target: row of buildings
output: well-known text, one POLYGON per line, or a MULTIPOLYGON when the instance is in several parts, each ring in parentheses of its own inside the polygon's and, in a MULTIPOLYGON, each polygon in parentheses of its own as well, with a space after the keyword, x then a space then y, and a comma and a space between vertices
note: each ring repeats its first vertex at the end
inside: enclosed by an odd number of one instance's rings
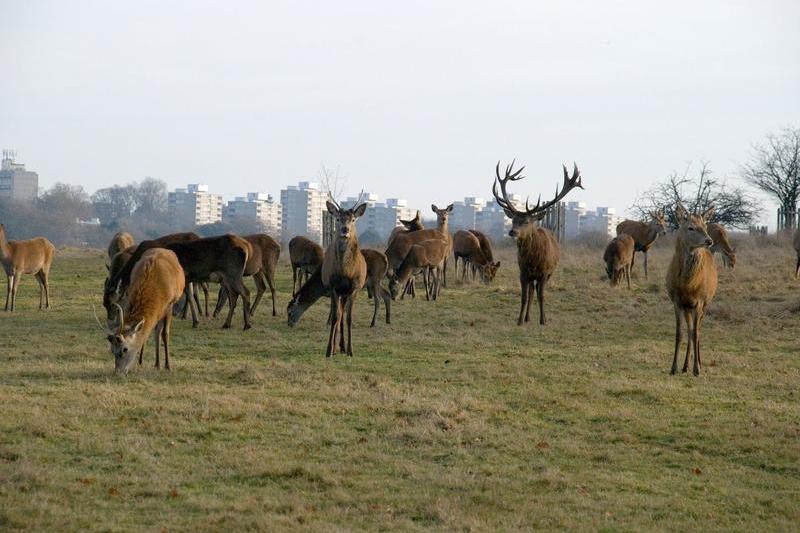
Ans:
MULTIPOLYGON (((176 227, 188 227, 218 222, 255 224, 263 231, 287 241, 297 235, 303 235, 322 243, 323 217, 327 195, 315 182, 302 181, 281 191, 279 203, 273 196, 263 193, 249 193, 223 204, 222 195, 210 193, 207 185, 192 184, 169 193, 168 204, 171 223, 176 227)), ((497 239, 504 237, 510 228, 510 221, 496 203, 477 197, 467 197, 462 201, 454 202, 449 224, 451 230, 477 229, 497 239)), ((409 207, 405 199, 391 198, 381 201, 378 195, 364 192, 360 198, 368 206, 364 215, 357 220, 356 228, 359 235, 369 234, 377 240, 384 240, 402 220, 415 217, 416 210, 409 207)), ((613 235, 619 219, 612 207, 599 207, 590 211, 585 202, 567 202, 564 206, 564 234, 567 239, 573 239, 584 233, 598 233, 613 235)), ((510 197, 520 208, 524 208, 524 200, 519 194, 510 197)), ((348 197, 342 205, 353 205, 359 197, 348 197)), ((432 219, 432 212, 423 209, 422 218, 432 219)))
POLYGON ((5 149, 2 153, 2 160, 0 160, 0 200, 9 200, 17 202, 33 202, 38 196, 38 174, 32 171, 26 170, 25 165, 15 161, 16 153, 12 150, 5 149))

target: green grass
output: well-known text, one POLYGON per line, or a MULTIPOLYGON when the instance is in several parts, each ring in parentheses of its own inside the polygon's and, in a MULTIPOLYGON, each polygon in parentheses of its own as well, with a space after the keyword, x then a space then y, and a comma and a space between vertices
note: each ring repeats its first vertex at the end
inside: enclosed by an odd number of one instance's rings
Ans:
POLYGON ((800 427, 797 282, 791 279, 793 253, 774 246, 740 251, 736 272, 720 272, 720 288, 702 332, 705 367, 700 377, 669 375, 675 318, 662 286, 670 249, 652 252, 650 280, 644 280, 638 258, 633 291, 609 288, 603 277, 602 250, 567 249, 547 294, 548 325, 517 327, 518 291, 514 250, 501 251, 503 266, 493 286, 450 284, 438 302, 399 300, 393 308, 393 324, 368 328, 372 305, 362 292, 355 308, 354 357, 325 358, 327 302, 319 302, 293 330, 284 321, 292 275, 284 262, 279 270, 279 317, 269 316, 269 299, 263 300, 251 331, 242 332, 239 312, 232 330, 220 330, 221 320, 206 322, 196 331, 185 321, 175 321, 172 338, 172 372, 154 370, 153 344, 148 344, 144 364, 125 377, 115 376, 107 343, 93 321, 91 303, 100 307, 104 260, 99 252, 60 251, 52 273, 52 310, 39 313, 37 288, 31 276, 22 280, 16 315, 0 314, 0 529, 48 530, 393 529, 489 530, 571 528, 625 530, 795 530, 800 520, 800 427))

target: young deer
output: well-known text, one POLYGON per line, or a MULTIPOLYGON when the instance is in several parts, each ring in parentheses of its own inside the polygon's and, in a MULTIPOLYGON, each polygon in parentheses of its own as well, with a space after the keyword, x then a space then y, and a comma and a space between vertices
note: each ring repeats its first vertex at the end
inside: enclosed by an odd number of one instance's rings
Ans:
MULTIPOLYGON (((467 230, 474 235, 478 240, 480 244, 481 250, 489 262, 490 263, 496 263, 496 268, 488 281, 492 281, 500 265, 499 261, 495 262, 493 256, 493 251, 491 241, 483 232, 473 229, 467 230)), ((472 274, 474 279, 476 269, 474 265, 472 267, 472 274)))
POLYGON ((541 326, 545 324, 544 303, 544 291, 545 285, 554 272, 559 260, 559 245, 553 233, 546 229, 538 226, 538 222, 544 217, 548 209, 559 202, 574 188, 582 188, 580 172, 575 164, 572 178, 568 174, 566 166, 563 167, 564 179, 560 192, 557 186, 555 198, 542 204, 540 196, 535 206, 531 209, 526 200, 525 211, 518 210, 508 196, 506 188, 507 182, 520 180, 524 166, 514 173, 513 162, 506 167, 504 179, 500 177, 499 170, 500 162, 496 167, 496 180, 493 186, 493 193, 497 203, 512 221, 512 227, 508 234, 517 239, 521 292, 521 304, 518 325, 529 321, 530 308, 535 288, 539 306, 541 326), (502 195, 498 195, 497 186, 499 182, 502 195))
POLYGON ((712 254, 721 253, 723 260, 723 265, 734 270, 736 261, 735 248, 731 247, 726 229, 720 223, 709 223, 707 227, 709 236, 714 243, 710 249, 712 254))
POLYGON ((4 224, 0 224, 0 263, 3 267, 7 276, 7 296, 4 310, 9 312, 9 303, 11 313, 15 310, 16 297, 19 283, 23 274, 34 274, 39 284, 40 292, 39 310, 50 307, 49 298, 49 284, 48 277, 55 251, 54 245, 47 238, 39 237, 30 240, 14 241, 7 241, 4 224))
MULTIPOLYGON (((635 252, 640 251, 644 253, 644 266, 645 276, 647 279, 648 273, 648 251, 659 235, 665 235, 667 228, 663 210, 649 213, 651 218, 650 223, 628 220, 626 220, 617 225, 616 231, 617 235, 626 234, 630 235, 634 239, 635 245, 635 252)), ((631 269, 633 266, 633 259, 631 263, 631 269)))
POLYGON ((603 259, 606 265, 606 271, 612 287, 618 286, 621 281, 623 274, 627 281, 628 290, 631 288, 630 277, 630 273, 634 252, 634 239, 625 233, 616 237, 610 241, 604 253, 603 259))
POLYGON ((688 339, 683 371, 687 372, 690 350, 694 350, 693 375, 699 375, 701 365, 699 332, 705 312, 714 296, 717 285, 717 272, 713 257, 709 249, 714 243, 707 233, 707 222, 713 213, 713 208, 707 210, 701 215, 689 214, 681 204, 676 207, 676 217, 679 225, 674 254, 667 273, 666 284, 668 295, 673 303, 676 323, 675 346, 671 374, 675 374, 677 370, 677 359, 682 335, 681 316, 686 324, 688 339))
POLYGON ((405 258, 393 275, 390 282, 390 293, 395 300, 400 291, 414 274, 420 271, 430 273, 424 276, 426 292, 426 299, 437 299, 440 288, 440 271, 447 256, 449 247, 448 242, 443 239, 428 239, 413 245, 405 258))
POLYGON ((499 261, 495 263, 485 252, 477 235, 471 231, 459 230, 453 236, 453 251, 456 279, 458 276, 458 260, 462 259, 462 281, 466 282, 468 278, 468 266, 469 266, 474 279, 476 271, 480 273, 481 278, 486 284, 493 280, 500 265, 499 261))
POLYGON ((169 339, 172 317, 172 308, 184 292, 184 272, 173 252, 165 249, 155 248, 146 251, 137 262, 131 273, 131 281, 128 291, 127 312, 118 304, 114 304, 118 311, 118 321, 114 331, 106 331, 108 340, 115 362, 115 368, 117 372, 127 373, 137 354, 141 365, 141 355, 145 343, 155 328, 156 354, 155 367, 160 368, 159 348, 162 341, 164 346, 164 368, 169 371, 169 339), (126 312, 129 324, 126 325, 126 312))
POLYGON ((329 338, 326 350, 326 358, 335 355, 337 334, 340 338, 340 350, 345 351, 344 331, 345 319, 347 327, 346 353, 352 357, 352 308, 358 292, 365 284, 367 271, 364 258, 360 251, 355 226, 356 219, 364 214, 367 204, 358 205, 360 197, 354 209, 343 209, 330 197, 326 203, 327 209, 336 219, 339 229, 333 241, 325 252, 321 272, 323 284, 331 290, 331 305, 332 317, 329 338))

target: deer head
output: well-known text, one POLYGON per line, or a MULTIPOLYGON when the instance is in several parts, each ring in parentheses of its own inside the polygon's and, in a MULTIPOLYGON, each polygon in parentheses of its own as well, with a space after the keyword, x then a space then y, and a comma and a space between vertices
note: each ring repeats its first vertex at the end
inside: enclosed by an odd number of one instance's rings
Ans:
POLYGON ((439 228, 445 227, 447 224, 449 214, 453 211, 453 204, 448 205, 445 209, 439 209, 435 204, 431 204, 432 210, 437 216, 437 224, 439 228))
POLYGON ((354 204, 356 207, 349 209, 343 209, 329 194, 329 199, 325 202, 329 212, 335 217, 337 225, 339 229, 338 236, 343 239, 349 239, 356 235, 355 222, 357 218, 363 215, 367 207, 366 203, 358 205, 361 200, 361 194, 354 204))
POLYGON ((400 221, 405 228, 409 231, 413 231, 423 229, 420 213, 418 209, 415 216, 413 219, 407 220, 400 219, 400 221))
POLYGON ((650 212, 651 219, 650 224, 651 228, 659 235, 664 236, 667 232, 667 225, 664 210, 662 209, 658 211, 654 211, 650 212))
POLYGON ((521 174, 525 167, 524 166, 517 170, 513 170, 514 160, 505 168, 505 177, 501 178, 499 172, 500 162, 498 161, 496 168, 496 179, 493 186, 493 194, 498 204, 512 221, 512 227, 508 235, 515 237, 528 230, 544 217, 548 209, 560 201, 575 187, 583 189, 580 172, 575 164, 571 178, 569 175, 566 166, 563 167, 564 179, 561 189, 556 188, 555 198, 542 204, 540 195, 535 206, 530 207, 527 199, 524 210, 519 210, 509 198, 506 188, 508 182, 520 180, 524 178, 521 174), (499 182, 501 194, 498 194, 497 186, 499 182))
POLYGON ((703 212, 701 215, 691 214, 680 204, 677 204, 675 212, 676 218, 679 225, 678 231, 679 237, 687 247, 691 250, 704 247, 710 247, 714 244, 707 232, 707 222, 713 216, 714 208, 712 207, 703 212))
POLYGON ((107 331, 108 334, 106 338, 110 345, 111 352, 114 356, 116 372, 123 373, 127 373, 135 358, 146 340, 141 333, 144 324, 144 320, 142 320, 134 326, 126 326, 122 307, 117 304, 114 304, 118 310, 118 320, 116 326, 116 331, 107 331))
POLYGON ((486 283, 490 283, 495 277, 498 270, 500 266, 500 261, 492 263, 491 262, 484 266, 481 273, 483 281, 486 283))

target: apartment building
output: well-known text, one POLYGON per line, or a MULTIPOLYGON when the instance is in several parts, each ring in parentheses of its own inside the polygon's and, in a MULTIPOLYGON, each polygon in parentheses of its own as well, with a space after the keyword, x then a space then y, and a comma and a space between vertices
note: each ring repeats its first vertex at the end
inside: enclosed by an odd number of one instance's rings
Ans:
MULTIPOLYGON (((364 214, 356 220, 356 232, 361 235, 368 231, 376 234, 382 239, 386 239, 394 228, 400 225, 400 219, 412 219, 417 211, 409 209, 407 200, 398 198, 388 198, 381 203, 377 194, 371 193, 362 193, 361 202, 367 204, 367 208, 364 214)), ((343 207, 352 207, 358 201, 358 197, 349 197, 342 203, 343 207)))
POLYGON ((282 234, 282 205, 276 201, 270 194, 254 192, 248 194, 244 197, 237 197, 233 200, 228 202, 223 211, 222 221, 234 224, 242 222, 257 225, 261 231, 280 239, 282 234))
POLYGON ((195 226, 214 223, 222 220, 223 203, 221 195, 210 193, 207 184, 190 184, 185 188, 179 188, 168 194, 168 214, 171 225, 176 228, 191 228, 195 226))
POLYGON ((326 194, 322 191, 317 183, 308 181, 300 181, 297 186, 289 186, 281 191, 281 212, 282 238, 283 242, 288 242, 293 236, 302 235, 322 245, 322 213, 325 208, 326 194))
POLYGON ((17 202, 34 202, 38 196, 38 174, 32 171, 26 170, 25 165, 15 162, 16 152, 12 150, 3 150, 0 165, 0 200, 9 200, 17 202))

